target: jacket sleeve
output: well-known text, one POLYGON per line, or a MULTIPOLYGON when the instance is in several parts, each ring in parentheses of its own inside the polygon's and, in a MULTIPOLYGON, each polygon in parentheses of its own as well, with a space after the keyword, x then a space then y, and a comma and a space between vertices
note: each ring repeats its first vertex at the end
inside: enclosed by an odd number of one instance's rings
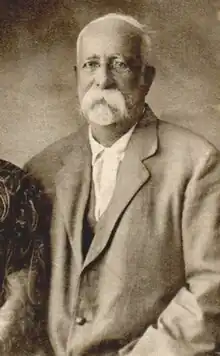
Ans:
POLYGON ((60 210, 59 203, 55 203, 53 211, 53 220, 51 238, 51 256, 52 266, 50 290, 49 302, 48 325, 50 340, 56 355, 65 356, 68 336, 71 323, 71 318, 67 311, 65 301, 65 294, 64 292, 69 282, 68 273, 70 265, 67 267, 68 253, 66 233, 62 218, 62 214, 60 210))
POLYGON ((124 355, 135 356, 203 356, 214 355, 216 346, 220 341, 220 161, 219 154, 211 147, 196 165, 186 188, 182 216, 182 242, 185 267, 186 284, 182 287, 158 319, 156 325, 151 325, 141 337, 119 351, 120 356, 124 355))

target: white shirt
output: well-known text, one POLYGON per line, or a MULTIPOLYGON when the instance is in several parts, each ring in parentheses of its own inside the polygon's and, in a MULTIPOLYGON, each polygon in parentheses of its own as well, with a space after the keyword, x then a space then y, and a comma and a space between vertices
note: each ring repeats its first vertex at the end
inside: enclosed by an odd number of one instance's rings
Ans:
POLYGON ((92 175, 94 184, 95 194, 95 217, 97 221, 106 209, 112 197, 116 183, 117 174, 120 163, 123 159, 125 154, 126 148, 136 125, 134 125, 130 130, 119 139, 110 147, 105 147, 100 144, 94 139, 92 135, 91 128, 89 128, 89 140, 91 148, 92 154, 92 175))

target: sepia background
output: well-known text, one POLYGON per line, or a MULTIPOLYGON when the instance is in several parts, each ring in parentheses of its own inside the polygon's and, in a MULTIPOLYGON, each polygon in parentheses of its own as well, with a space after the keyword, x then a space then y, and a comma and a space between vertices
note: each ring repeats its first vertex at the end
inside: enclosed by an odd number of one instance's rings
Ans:
POLYGON ((73 66, 75 62, 75 45, 77 34, 86 23, 98 16, 110 12, 118 12, 133 15, 150 29, 153 46, 152 60, 157 70, 156 79, 148 96, 147 100, 159 117, 192 129, 206 137, 220 149, 220 0, 89 0, 0 0, 0 103, 1 111, 0 148, 1 158, 9 160, 21 166, 32 156, 57 139, 75 130, 82 122, 78 110, 73 66))

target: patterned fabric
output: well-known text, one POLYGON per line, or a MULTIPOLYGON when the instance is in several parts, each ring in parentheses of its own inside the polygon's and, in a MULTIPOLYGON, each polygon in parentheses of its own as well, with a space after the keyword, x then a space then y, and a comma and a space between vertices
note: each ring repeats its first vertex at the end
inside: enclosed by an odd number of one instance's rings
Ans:
POLYGON ((46 297, 44 292, 48 290, 46 283, 48 270, 45 262, 49 257, 45 242, 48 237, 47 232, 49 233, 50 208, 45 198, 43 191, 32 177, 16 166, 9 162, 0 160, 0 307, 0 355, 32 355, 36 347, 37 340, 43 329, 43 305, 46 297), (35 345, 33 345, 34 340, 36 341, 35 345))

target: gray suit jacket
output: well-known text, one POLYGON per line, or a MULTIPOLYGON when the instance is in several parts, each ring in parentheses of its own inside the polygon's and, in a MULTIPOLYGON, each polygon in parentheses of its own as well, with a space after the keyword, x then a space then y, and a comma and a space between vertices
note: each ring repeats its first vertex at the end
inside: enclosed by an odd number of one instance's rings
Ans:
POLYGON ((220 161, 219 154, 212 145, 187 130, 158 120, 148 108, 146 116, 136 128, 129 143, 125 156, 119 171, 115 191, 109 206, 97 224, 93 241, 85 260, 82 257, 82 239, 84 214, 91 186, 91 155, 86 128, 52 146, 29 164, 29 169, 45 183, 54 203, 53 221, 51 233, 52 267, 52 275, 49 306, 49 328, 51 340, 57 356, 66 355, 78 356, 93 355, 187 356, 212 355, 220 336, 220 185, 220 161))

